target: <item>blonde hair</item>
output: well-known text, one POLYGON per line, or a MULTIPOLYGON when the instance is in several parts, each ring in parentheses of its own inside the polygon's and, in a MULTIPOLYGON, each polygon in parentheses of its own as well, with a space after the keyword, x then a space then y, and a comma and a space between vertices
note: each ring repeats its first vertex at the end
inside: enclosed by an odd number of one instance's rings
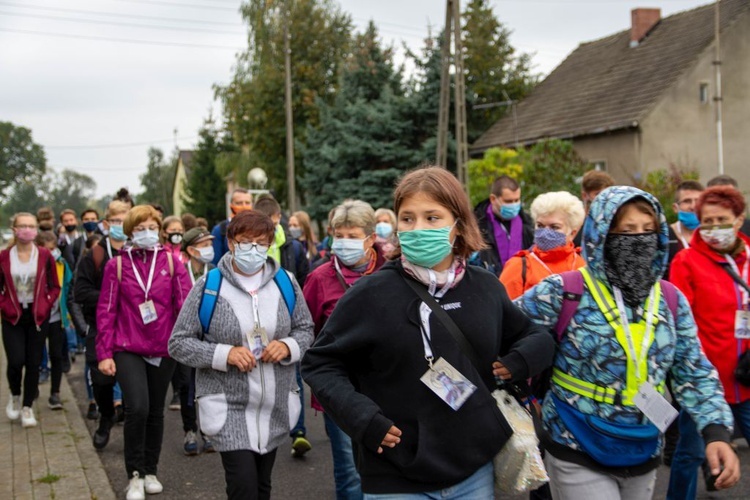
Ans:
POLYGON ((564 191, 550 192, 539 195, 532 203, 530 208, 532 218, 536 221, 539 217, 556 213, 563 214, 570 230, 578 230, 582 225, 585 217, 585 213, 582 201, 571 193, 564 191))
POLYGON ((387 215, 389 219, 391 224, 395 230, 397 223, 396 217, 395 213, 391 210, 387 208, 378 208, 375 212, 376 221, 383 215, 387 215))
POLYGON ((158 230, 161 231, 162 225, 162 220, 157 210, 149 205, 138 205, 129 210, 123 223, 123 231, 128 237, 132 237, 133 229, 140 224, 150 218, 155 220, 158 226, 158 230))
POLYGON ((331 227, 335 228, 346 227, 361 227, 368 236, 374 232, 375 228, 375 213, 371 205, 361 200, 346 200, 334 210, 333 216, 331 218, 331 227))
POLYGON ((109 218, 115 215, 127 213, 131 208, 128 203, 118 200, 114 200, 109 203, 107 210, 106 218, 109 218))

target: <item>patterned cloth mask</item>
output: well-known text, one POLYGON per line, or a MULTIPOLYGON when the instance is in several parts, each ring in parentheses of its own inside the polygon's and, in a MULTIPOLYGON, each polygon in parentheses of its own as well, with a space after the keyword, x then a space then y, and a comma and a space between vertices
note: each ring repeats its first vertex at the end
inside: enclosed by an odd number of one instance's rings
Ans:
POLYGON ((737 237, 735 229, 733 224, 723 224, 725 225, 711 226, 700 229, 700 236, 710 247, 722 251, 730 249, 734 246, 737 237))
POLYGON ((535 245, 542 251, 547 251, 564 246, 567 242, 567 237, 564 233, 548 228, 538 228, 535 230, 534 241, 535 245))
POLYGON ((658 233, 653 232, 649 233, 629 234, 608 234, 605 241, 604 256, 605 272, 610 285, 615 286, 621 290, 625 303, 631 307, 637 307, 643 303, 657 279, 652 268, 652 262, 658 249, 658 233))

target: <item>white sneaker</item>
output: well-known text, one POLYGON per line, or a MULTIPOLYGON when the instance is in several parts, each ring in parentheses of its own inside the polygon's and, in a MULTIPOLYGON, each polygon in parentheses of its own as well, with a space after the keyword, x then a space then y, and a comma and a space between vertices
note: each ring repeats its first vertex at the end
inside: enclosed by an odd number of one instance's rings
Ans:
POLYGON ((26 428, 33 427, 37 426, 37 421, 35 418, 33 410, 31 407, 23 407, 21 413, 21 419, 22 427, 26 428))
POLYGON ((160 483, 155 475, 146 475, 144 480, 145 488, 145 492, 148 494, 160 494, 163 490, 163 485, 160 483))
POLYGON ((11 396, 11 397, 6 408, 6 413, 9 419, 12 421, 19 419, 21 411, 20 400, 20 396, 11 396))
POLYGON ((134 472, 126 491, 126 500, 145 500, 144 481, 145 480, 141 479, 138 472, 134 472))

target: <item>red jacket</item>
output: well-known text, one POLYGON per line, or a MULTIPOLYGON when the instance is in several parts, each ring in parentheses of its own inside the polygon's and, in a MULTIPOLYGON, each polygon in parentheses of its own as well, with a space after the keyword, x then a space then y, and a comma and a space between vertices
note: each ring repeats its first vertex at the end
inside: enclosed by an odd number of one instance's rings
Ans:
MULTIPOLYGON (((56 270, 56 263, 50 251, 42 247, 37 247, 38 253, 37 271, 35 285, 34 300, 32 308, 35 324, 39 327, 49 318, 52 308, 59 296, 61 289, 56 270)), ((10 247, 0 252, 0 312, 3 319, 15 325, 19 321, 22 314, 22 307, 19 303, 11 273, 10 254, 10 247)))
MULTIPOLYGON (((112 358, 115 352, 125 351, 148 357, 169 357, 167 344, 179 312, 191 288, 191 283, 185 267, 174 259, 171 274, 166 250, 159 249, 152 286, 149 292, 149 299, 153 301, 157 316, 156 320, 146 325, 143 322, 139 307, 145 300, 145 295, 136 278, 127 250, 122 250, 117 257, 110 259, 105 266, 97 310, 97 327, 96 348, 98 361, 112 358), (117 275, 117 258, 121 259, 121 280, 117 275)), ((154 254, 153 250, 132 248, 133 261, 145 286, 154 254)))
MULTIPOLYGON (((723 385, 727 402, 731 404, 737 404, 750 399, 750 388, 737 383, 733 374, 739 357, 745 350, 750 349, 750 340, 739 340, 734 337, 735 314, 740 305, 738 287, 728 273, 719 266, 718 262, 726 261, 722 255, 712 250, 695 231, 689 247, 677 253, 671 264, 670 279, 685 295, 691 306, 698 329, 698 335, 707 358, 716 367, 723 385)), ((747 253, 743 252, 734 259, 741 271, 747 259, 747 253)), ((738 237, 742 239, 750 250, 750 238, 740 233, 738 237)))

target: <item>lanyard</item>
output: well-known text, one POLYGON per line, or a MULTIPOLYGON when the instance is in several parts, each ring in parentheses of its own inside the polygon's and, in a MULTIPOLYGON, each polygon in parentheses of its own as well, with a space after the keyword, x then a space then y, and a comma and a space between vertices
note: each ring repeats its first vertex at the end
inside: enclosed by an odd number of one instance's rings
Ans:
POLYGON ((257 290, 255 291, 249 292, 250 297, 251 295, 251 300, 253 304, 254 324, 254 331, 258 331, 261 327, 261 323, 259 313, 259 303, 257 294, 257 290))
MULTIPOLYGON (((192 266, 192 259, 188 259, 188 264, 187 262, 188 267, 189 275, 191 282, 192 285, 194 286, 196 282, 192 266)), ((204 271, 205 273, 205 268, 206 264, 204 264, 204 271)))
POLYGON ((681 242, 683 246, 683 248, 689 248, 690 246, 688 240, 684 237, 683 232, 684 227, 681 222, 678 222, 679 228, 679 233, 677 233, 677 235, 681 242))
POLYGON ((110 240, 111 239, 107 238, 106 239, 107 252, 110 259, 113 258, 112 248, 111 245, 110 240))
MULTIPOLYGON (((730 255, 726 254, 726 259, 737 275, 742 277, 746 284, 750 273, 750 251, 746 250, 746 260, 741 273, 734 259, 730 255)), ((740 309, 745 310, 745 309, 750 301, 750 297, 747 291, 736 283, 734 283, 736 289, 738 293, 740 301, 740 309)))
POLYGON ((132 246, 128 251, 128 255, 130 259, 134 274, 139 285, 142 290, 145 294, 145 299, 148 300, 148 295, 152 285, 159 248, 155 249, 149 273, 147 280, 147 284, 145 286, 141 277, 134 263, 132 256, 132 246))
MULTIPOLYGON (((535 253, 531 252, 528 254, 532 257, 548 271, 549 275, 559 274, 558 273, 554 273, 535 253)), ((575 270, 576 263, 576 259, 574 258, 570 269, 571 271, 575 270)))
MULTIPOLYGON (((431 337, 429 319, 432 311, 428 305, 421 301, 419 310, 420 312, 421 330, 424 349, 426 359, 431 367, 434 358, 431 346, 431 337)), ((438 291, 437 288, 437 278, 435 273, 432 269, 428 269, 430 282, 428 290, 431 295, 437 299, 442 298, 452 286, 455 280, 455 269, 452 267, 449 272, 445 285, 438 291)))
POLYGON ((655 285, 650 292, 647 304, 649 307, 646 317, 646 328, 643 336, 641 348, 639 353, 636 352, 633 337, 630 330, 630 326, 621 292, 618 287, 613 287, 614 294, 621 324, 625 333, 629 352, 628 357, 628 362, 636 361, 634 372, 639 383, 646 381, 641 379, 639 367, 645 363, 648 353, 648 348, 650 344, 650 339, 653 335, 655 311, 657 305, 655 299, 655 285))

